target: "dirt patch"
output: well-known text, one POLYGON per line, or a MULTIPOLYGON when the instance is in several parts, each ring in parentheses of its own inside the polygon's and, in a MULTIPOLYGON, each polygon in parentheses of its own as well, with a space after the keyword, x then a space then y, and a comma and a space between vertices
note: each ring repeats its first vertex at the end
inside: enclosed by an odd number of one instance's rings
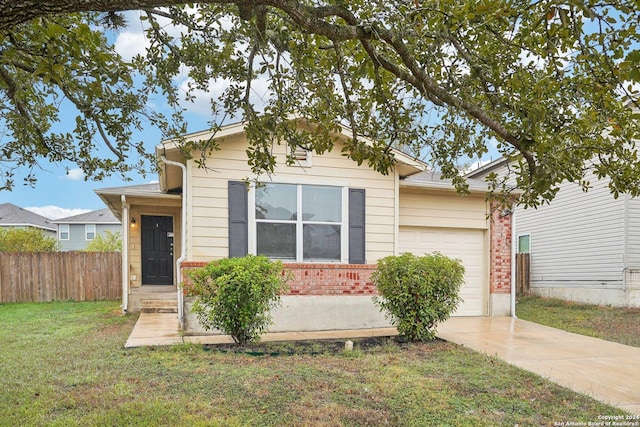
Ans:
MULTIPOLYGON (((409 347, 410 343, 397 336, 381 336, 379 337, 374 337, 351 339, 337 339, 315 340, 292 341, 286 342, 260 342, 250 343, 244 346, 238 346, 234 344, 226 344, 204 345, 206 350, 224 353, 231 353, 263 356, 319 355, 346 353, 345 342, 349 340, 353 342, 353 351, 365 353, 388 352, 395 351, 409 347)), ((437 339, 432 342, 440 341, 437 339)))

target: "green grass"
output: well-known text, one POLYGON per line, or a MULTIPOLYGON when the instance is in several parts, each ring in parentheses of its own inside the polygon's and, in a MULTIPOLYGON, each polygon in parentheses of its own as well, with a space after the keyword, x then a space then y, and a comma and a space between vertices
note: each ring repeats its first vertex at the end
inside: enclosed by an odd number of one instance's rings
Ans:
POLYGON ((591 305, 568 302, 556 299, 541 298, 534 296, 518 297, 516 312, 518 318, 576 333, 612 341, 631 346, 640 347, 640 308, 625 308, 591 305))
POLYGON ((120 316, 117 302, 61 303, 0 305, 0 426, 225 426, 316 425, 489 426, 504 425, 537 426, 569 421, 582 422, 597 421, 599 415, 623 414, 620 411, 563 388, 492 358, 443 341, 420 344, 402 344, 390 338, 379 342, 355 341, 355 351, 345 352, 332 342, 316 342, 258 345, 239 351, 226 347, 206 347, 192 344, 124 350, 123 345, 135 321, 135 316, 120 316))

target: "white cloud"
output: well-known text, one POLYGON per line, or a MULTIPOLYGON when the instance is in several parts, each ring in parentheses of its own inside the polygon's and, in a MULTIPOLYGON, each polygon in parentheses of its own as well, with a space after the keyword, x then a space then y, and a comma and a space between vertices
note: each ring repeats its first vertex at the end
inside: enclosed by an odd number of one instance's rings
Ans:
MULTIPOLYGON (((139 54, 144 55, 150 44, 146 36, 145 32, 149 27, 148 21, 141 21, 142 12, 127 12, 126 19, 129 24, 126 30, 119 31, 113 48, 126 60, 130 60, 135 56, 139 54)), ((172 36, 178 38, 181 34, 186 32, 186 28, 181 25, 175 25, 170 19, 156 15, 155 18, 162 29, 172 36)))
POLYGON ((63 208, 51 205, 46 206, 38 207, 26 207, 25 209, 37 214, 53 220, 59 219, 84 213, 90 212, 90 209, 73 209, 63 208))
POLYGON ((149 46, 149 42, 142 31, 131 31, 127 30, 119 33, 115 42, 114 47, 117 53, 119 53, 126 61, 130 60, 135 56, 139 54, 143 56, 149 46))
MULTIPOLYGON (((226 79, 217 80, 211 79, 208 86, 207 90, 197 89, 192 89, 190 94, 194 97, 191 101, 182 100, 181 106, 191 113, 207 118, 211 118, 212 112, 211 100, 217 100, 230 85, 230 81, 226 79)), ((251 89, 250 100, 254 105, 257 111, 261 111, 264 107, 268 98, 272 95, 268 85, 268 81, 263 77, 259 77, 251 82, 251 89)), ((180 90, 184 93, 188 93, 191 84, 193 84, 193 79, 186 77, 179 85, 180 90)))
POLYGON ((82 169, 78 168, 73 168, 75 169, 69 169, 66 174, 65 179, 74 180, 79 180, 83 179, 84 175, 84 171, 82 169))

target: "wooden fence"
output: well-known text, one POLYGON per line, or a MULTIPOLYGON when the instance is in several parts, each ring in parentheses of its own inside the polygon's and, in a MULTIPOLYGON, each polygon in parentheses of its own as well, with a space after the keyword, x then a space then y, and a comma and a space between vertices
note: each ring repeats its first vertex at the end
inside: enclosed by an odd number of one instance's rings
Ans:
POLYGON ((520 253, 516 255, 516 295, 528 295, 530 292, 530 253, 520 253))
POLYGON ((0 253, 0 303, 13 302, 41 302, 59 300, 87 301, 120 299, 122 294, 121 254, 116 252, 111 253, 55 252, 53 253, 0 253))

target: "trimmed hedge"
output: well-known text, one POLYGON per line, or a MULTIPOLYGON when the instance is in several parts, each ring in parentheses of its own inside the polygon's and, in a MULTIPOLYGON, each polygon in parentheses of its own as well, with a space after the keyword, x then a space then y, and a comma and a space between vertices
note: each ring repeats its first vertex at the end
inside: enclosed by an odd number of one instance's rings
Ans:
POLYGON ((418 256, 408 253, 397 256, 389 256, 378 261, 377 269, 372 275, 372 280, 377 286, 380 296, 374 297, 374 303, 381 308, 400 334, 410 341, 427 341, 435 338, 437 324, 449 318, 462 300, 459 296, 459 291, 464 279, 464 268, 460 260, 450 258, 436 252, 430 255, 418 256))

